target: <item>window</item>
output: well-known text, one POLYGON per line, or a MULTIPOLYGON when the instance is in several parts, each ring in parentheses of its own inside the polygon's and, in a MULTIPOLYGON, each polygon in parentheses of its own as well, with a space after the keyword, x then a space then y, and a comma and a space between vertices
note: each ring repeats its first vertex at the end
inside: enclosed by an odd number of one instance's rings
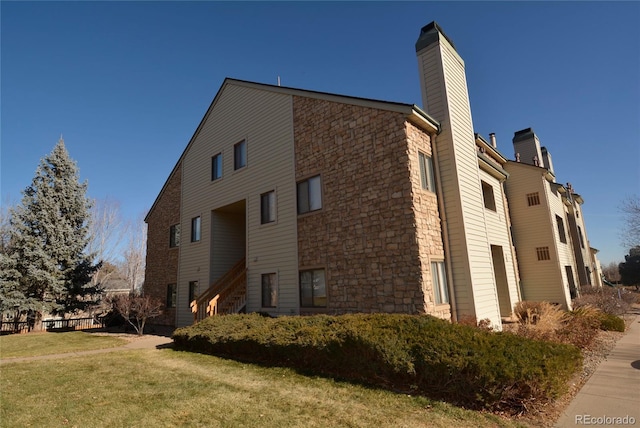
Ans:
POLYGON ((262 274, 261 279, 262 277, 262 307, 276 307, 277 303, 277 294, 276 273, 268 273, 266 274, 262 274))
POLYGON ((244 140, 234 145, 234 170, 237 170, 246 166, 247 162, 247 153, 246 140, 244 140))
POLYGON ((168 308, 172 308, 176 307, 177 289, 177 284, 170 284, 167 286, 166 307, 168 308))
POLYGON ((494 194, 493 187, 489 184, 483 181, 481 181, 484 204, 485 208, 490 209, 488 210, 496 211, 496 207, 494 194))
POLYGON ((430 191, 435 192, 435 184, 433 163, 432 158, 428 156, 421 152, 419 152, 419 162, 421 181, 422 188, 430 191))
POLYGON ((540 205, 539 193, 537 192, 533 193, 531 193, 526 195, 528 203, 528 206, 540 205))
POLYGON ((201 219, 199 215, 198 217, 192 218, 191 223, 191 242, 199 242, 201 238, 201 219))
POLYGON ((584 240, 581 227, 579 226, 577 226, 578 231, 578 235, 581 247, 584 249, 585 247, 584 240))
POLYGON ((188 302, 189 306, 194 299, 195 301, 196 296, 196 292, 198 285, 198 281, 190 281, 189 284, 189 297, 188 302))
POLYGON ((222 172, 223 168, 222 163, 222 153, 220 153, 212 157, 211 178, 212 181, 222 178, 222 172))
POLYGON ((569 264, 565 268, 566 273, 569 285, 570 294, 572 299, 576 298, 577 296, 577 291, 575 283, 575 280, 573 275, 572 268, 569 264))
POLYGON ((550 256, 549 247, 538 247, 536 248, 537 260, 539 261, 550 260, 550 256))
POLYGON ((297 184, 298 214, 301 214, 321 209, 322 208, 321 185, 320 175, 318 175, 297 184))
POLYGON ((276 218, 276 213, 275 194, 274 190, 261 195, 261 224, 264 224, 274 222, 276 218))
POLYGON ((436 262, 431 262, 431 267, 433 284, 435 299, 435 304, 444 304, 449 303, 448 289, 447 285, 445 267, 445 263, 442 261, 438 261, 436 262))
POLYGON ((171 226, 170 227, 170 240, 169 244, 170 248, 174 248, 179 246, 180 242, 180 224, 176 224, 171 226))
POLYGON ((559 237, 561 242, 563 243, 567 243, 566 235, 564 227, 563 219, 560 216, 556 215, 556 219, 559 237))
POLYGON ((318 307, 322 308, 327 306, 327 298, 325 276, 324 270, 320 269, 316 270, 300 271, 300 291, 301 307, 313 308, 318 307))

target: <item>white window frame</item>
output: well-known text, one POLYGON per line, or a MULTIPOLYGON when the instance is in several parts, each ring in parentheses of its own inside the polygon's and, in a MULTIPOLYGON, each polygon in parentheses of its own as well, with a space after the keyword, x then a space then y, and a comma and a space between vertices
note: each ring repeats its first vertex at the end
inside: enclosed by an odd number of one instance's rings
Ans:
POLYGON ((433 287, 434 300, 437 305, 446 304, 450 303, 446 271, 446 266, 444 260, 431 260, 431 271, 433 287))
POLYGON ((418 159, 420 171, 421 185, 422 189, 428 190, 435 193, 435 177, 434 170, 433 161, 432 157, 422 152, 418 152, 418 159))
POLYGON ((315 211, 321 210, 323 206, 322 184, 321 175, 317 175, 297 183, 297 204, 298 214, 304 214, 315 211))

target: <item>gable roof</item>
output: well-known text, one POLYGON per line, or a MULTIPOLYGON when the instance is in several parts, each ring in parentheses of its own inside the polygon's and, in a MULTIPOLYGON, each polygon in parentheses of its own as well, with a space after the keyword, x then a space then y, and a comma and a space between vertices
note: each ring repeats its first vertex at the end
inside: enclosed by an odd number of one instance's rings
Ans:
POLYGON ((228 86, 233 85, 262 90, 294 96, 298 96, 325 100, 340 103, 391 111, 405 114, 411 122, 423 128, 429 128, 438 135, 441 130, 440 123, 429 115, 416 105, 357 97, 336 94, 267 84, 252 82, 230 78, 226 77, 195 131, 172 170, 155 200, 144 219, 146 223, 166 188, 170 179, 175 173, 186 154, 200 132, 206 121, 221 95, 228 86))

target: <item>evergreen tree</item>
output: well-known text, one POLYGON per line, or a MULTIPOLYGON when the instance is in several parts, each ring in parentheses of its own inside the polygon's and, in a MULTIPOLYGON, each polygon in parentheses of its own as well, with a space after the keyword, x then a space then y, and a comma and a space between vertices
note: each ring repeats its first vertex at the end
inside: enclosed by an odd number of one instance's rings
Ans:
POLYGON ((621 278, 622 285, 633 286, 640 290, 640 245, 630 249, 628 255, 625 255, 625 262, 619 264, 619 271, 621 278))
POLYGON ((69 156, 61 138, 51 154, 42 159, 31 185, 24 190, 21 203, 12 211, 9 249, 0 259, 2 267, 0 305, 3 312, 19 307, 20 313, 39 316, 45 312, 57 314, 75 312, 97 303, 100 297, 100 290, 91 284, 91 276, 99 266, 93 265, 93 256, 85 252, 88 242, 89 201, 86 197, 87 183, 81 184, 76 164, 69 156))

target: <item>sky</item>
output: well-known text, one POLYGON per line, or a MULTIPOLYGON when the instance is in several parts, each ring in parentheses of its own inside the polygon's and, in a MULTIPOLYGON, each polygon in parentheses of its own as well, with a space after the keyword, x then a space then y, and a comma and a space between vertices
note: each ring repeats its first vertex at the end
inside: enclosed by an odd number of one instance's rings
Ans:
POLYGON ((23 189, 30 184, 41 158, 50 153, 62 134, 68 153, 78 164, 81 181, 87 181, 89 198, 118 200, 125 218, 137 218, 149 209, 226 77, 272 84, 305 89, 422 106, 415 46, 421 27, 435 20, 454 43, 465 64, 475 131, 486 137, 495 132, 499 149, 508 159, 515 159, 511 140, 515 131, 532 127, 552 157, 558 183, 570 182, 585 201, 583 208, 589 241, 603 264, 623 260, 628 250, 620 245, 622 219, 619 208, 623 199, 640 191, 640 2, 193 2, 56 2, 0 1, 0 199, 4 205, 18 203, 23 189))

